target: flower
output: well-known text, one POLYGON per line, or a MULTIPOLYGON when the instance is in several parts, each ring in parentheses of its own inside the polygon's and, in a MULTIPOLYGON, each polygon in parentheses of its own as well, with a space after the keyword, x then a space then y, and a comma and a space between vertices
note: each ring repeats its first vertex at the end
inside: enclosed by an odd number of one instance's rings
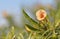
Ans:
POLYGON ((41 9, 37 11, 36 14, 37 19, 40 21, 44 19, 45 19, 46 15, 46 11, 41 9))
POLYGON ((4 11, 2 12, 4 17, 7 17, 8 16, 7 11, 4 11))

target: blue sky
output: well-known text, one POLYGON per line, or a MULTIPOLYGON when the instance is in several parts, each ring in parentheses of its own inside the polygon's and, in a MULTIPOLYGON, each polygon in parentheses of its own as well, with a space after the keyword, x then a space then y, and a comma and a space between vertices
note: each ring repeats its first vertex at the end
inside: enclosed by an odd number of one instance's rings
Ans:
POLYGON ((27 6, 30 6, 34 4, 35 3, 41 3, 45 5, 49 3, 51 4, 55 2, 52 2, 55 0, 0 0, 0 12, 2 12, 4 10, 15 12, 19 11, 20 10, 20 6, 24 5, 23 4, 27 6))
POLYGON ((28 5, 28 6, 33 4, 36 3, 40 2, 41 3, 45 5, 49 3, 51 4, 55 2, 52 2, 55 0, 0 0, 0 12, 3 10, 11 11, 15 11, 14 12, 18 10, 19 10, 19 9, 22 4, 27 5, 28 5))
POLYGON ((35 3, 42 3, 43 5, 47 5, 49 2, 52 6, 53 5, 55 4, 54 0, 0 0, 0 24, 3 24, 7 21, 4 21, 4 18, 2 16, 2 11, 5 10, 9 12, 14 12, 10 14, 15 14, 17 16, 15 16, 18 21, 19 19, 21 16, 21 13, 20 13, 21 11, 21 6, 23 5, 28 7, 32 7, 35 3), (20 15, 20 16, 19 18, 19 13, 20 15))
POLYGON ((13 14, 18 14, 16 16, 18 17, 15 18, 17 18, 19 17, 17 16, 19 13, 20 11, 21 0, 0 0, 0 27, 2 25, 6 25, 5 21, 6 22, 7 21, 3 18, 2 13, 2 11, 6 10, 6 11, 10 12, 14 12, 11 14, 15 13, 13 14))
POLYGON ((22 1, 18 0, 0 0, 0 12, 3 10, 11 11, 15 11, 14 12, 19 9, 20 5, 20 2, 22 1))

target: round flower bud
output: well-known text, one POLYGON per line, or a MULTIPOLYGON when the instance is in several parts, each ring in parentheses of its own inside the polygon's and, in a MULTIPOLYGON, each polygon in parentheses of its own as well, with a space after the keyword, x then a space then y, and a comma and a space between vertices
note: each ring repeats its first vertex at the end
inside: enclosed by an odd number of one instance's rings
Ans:
POLYGON ((37 20, 41 21, 41 20, 45 19, 46 15, 46 11, 41 9, 37 11, 36 14, 37 20))

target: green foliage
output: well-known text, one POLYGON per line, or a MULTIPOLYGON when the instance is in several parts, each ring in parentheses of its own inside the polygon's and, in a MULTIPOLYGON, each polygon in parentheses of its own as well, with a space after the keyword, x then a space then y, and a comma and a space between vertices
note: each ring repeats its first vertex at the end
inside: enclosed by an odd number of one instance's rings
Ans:
MULTIPOLYGON (((39 21, 38 20, 36 21, 28 15, 24 9, 22 10, 23 14, 26 20, 25 20, 26 21, 24 27, 25 29, 22 31, 23 30, 16 26, 14 23, 12 19, 12 16, 9 16, 5 18, 9 21, 10 25, 8 28, 0 29, 0 39, 60 39, 60 2, 57 3, 57 9, 48 8, 49 11, 49 14, 47 14, 47 17, 43 21, 39 21), (53 19, 51 20, 51 19, 53 19), (54 20, 52 21, 52 20, 54 20)), ((45 10, 45 8, 41 8, 45 10)))
MULTIPOLYGON (((27 24, 25 23, 26 25, 25 26, 28 27, 26 29, 30 36, 29 39, 59 39, 59 35, 60 35, 59 33, 60 33, 60 27, 59 26, 60 26, 60 16, 59 16, 60 15, 60 8, 59 7, 60 5, 58 5, 58 9, 52 9, 52 8, 49 8, 49 11, 50 11, 49 15, 47 13, 48 17, 46 17, 46 19, 42 22, 40 21, 40 23, 37 22, 31 18, 29 15, 25 12, 25 10, 23 10, 24 17, 27 19, 27 21, 29 21, 29 23, 27 23, 27 24), (52 20, 50 20, 51 18, 52 20), (29 30, 30 32, 28 32, 29 30), (33 33, 31 34, 31 32, 33 33), (38 36, 37 36, 38 33, 38 36), (48 20, 46 21, 46 20, 48 20), (52 20, 54 20, 52 21, 52 20), (34 25, 36 25, 34 26, 34 25), (35 27, 37 27, 35 28, 35 27), (38 30, 40 30, 38 31, 38 30), (39 31, 41 31, 39 32, 39 31), (34 33, 36 33, 34 34, 34 33), (50 17, 49 16, 50 16, 50 17), (49 19, 48 19, 49 18, 49 19), (29 24, 30 23, 30 24, 29 24), (37 32, 36 31, 37 31, 37 32)), ((57 3, 59 4, 60 2, 57 3)))
POLYGON ((35 21, 27 15, 27 14, 23 9, 23 13, 26 19, 30 21, 28 22, 30 22, 32 26, 36 28, 36 27, 39 28, 39 26, 40 26, 38 22, 35 21))
POLYGON ((41 31, 27 24, 25 24, 26 27, 34 31, 41 31))

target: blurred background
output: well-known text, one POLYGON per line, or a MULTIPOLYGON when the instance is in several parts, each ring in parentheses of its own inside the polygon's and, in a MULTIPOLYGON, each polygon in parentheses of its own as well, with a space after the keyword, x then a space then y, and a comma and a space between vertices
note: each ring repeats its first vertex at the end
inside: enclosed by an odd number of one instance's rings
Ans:
POLYGON ((46 10, 50 5, 52 8, 56 8, 57 6, 56 6, 56 0, 0 0, 0 29, 2 27, 3 28, 3 27, 8 27, 9 26, 9 22, 4 18, 3 14, 6 12, 9 15, 13 16, 13 20, 14 22, 17 26, 22 27, 24 22, 25 22, 23 21, 24 19, 23 19, 22 8, 24 8, 27 12, 30 12, 28 14, 31 15, 31 16, 33 19, 35 19, 33 15, 35 9, 36 10, 38 8, 39 9, 39 7, 43 6, 46 7, 46 10), (22 19, 23 19, 23 20, 22 19))

